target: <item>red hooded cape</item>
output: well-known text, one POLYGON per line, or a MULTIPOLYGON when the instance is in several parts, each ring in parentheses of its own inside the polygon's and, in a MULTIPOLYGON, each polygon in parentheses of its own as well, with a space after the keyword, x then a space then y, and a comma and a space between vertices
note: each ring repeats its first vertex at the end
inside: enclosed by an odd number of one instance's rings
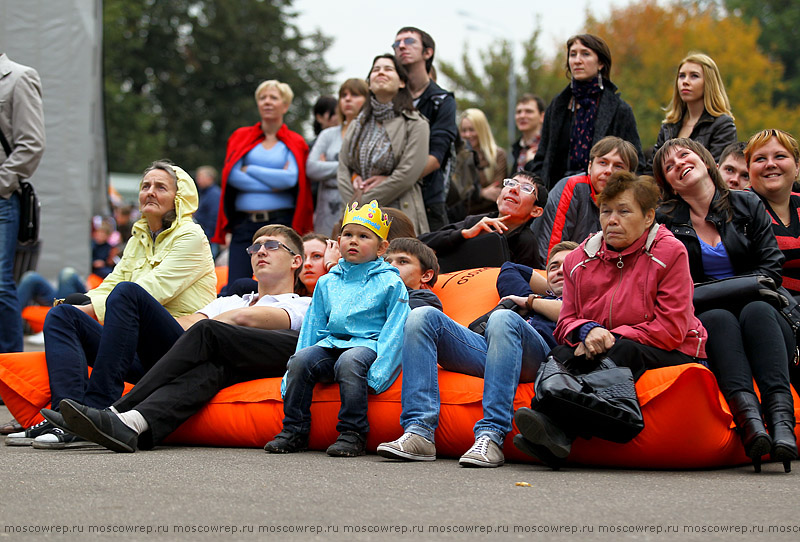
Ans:
MULTIPOLYGON (((227 180, 234 165, 248 152, 266 138, 259 122, 254 125, 243 127, 235 130, 228 140, 226 155, 221 178, 221 190, 220 203, 215 234, 211 242, 225 244, 225 234, 231 230, 228 216, 232 216, 235 211, 234 204, 237 191, 234 187, 227 188, 227 180)), ((301 235, 313 230, 313 205, 310 187, 305 171, 306 162, 309 152, 309 148, 302 136, 290 130, 283 123, 276 135, 277 139, 285 144, 295 158, 298 166, 297 196, 292 224, 293 228, 301 235)))

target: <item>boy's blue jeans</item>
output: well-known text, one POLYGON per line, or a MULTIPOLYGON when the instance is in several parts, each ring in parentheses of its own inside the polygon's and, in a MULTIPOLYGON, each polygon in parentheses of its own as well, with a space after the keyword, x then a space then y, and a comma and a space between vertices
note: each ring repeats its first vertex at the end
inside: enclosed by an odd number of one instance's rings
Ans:
POLYGON ((437 364, 450 371, 484 378, 483 405, 484 417, 475 424, 474 431, 476 438, 486 435, 501 447, 507 433, 512 430, 513 402, 518 382, 533 382, 540 365, 545 359, 550 349, 540 334, 515 312, 508 310, 497 311, 490 316, 484 337, 455 322, 440 311, 428 306, 413 310, 406 321, 402 354, 403 381, 402 386, 402 411, 400 422, 405 431, 417 434, 432 441, 438 423, 440 403, 438 384, 437 364))
POLYGON ((355 347, 347 349, 326 348, 312 345, 299 351, 289 359, 287 367, 287 381, 284 399, 284 410, 283 431, 299 434, 306 434, 310 432, 311 418, 310 411, 314 386, 318 382, 338 382, 340 391, 341 405, 339 413, 339 421, 336 427, 338 432, 351 431, 366 433, 370 429, 367 417, 368 396, 367 373, 378 355, 372 349, 364 347, 355 347))

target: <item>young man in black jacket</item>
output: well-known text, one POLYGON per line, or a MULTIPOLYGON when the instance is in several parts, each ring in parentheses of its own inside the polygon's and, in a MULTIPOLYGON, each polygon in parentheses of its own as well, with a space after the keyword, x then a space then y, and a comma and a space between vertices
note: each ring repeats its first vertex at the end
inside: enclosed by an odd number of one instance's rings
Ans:
POLYGON ((447 223, 445 180, 444 171, 457 135, 456 118, 456 102, 453 94, 441 88, 429 76, 435 52, 435 43, 430 35, 416 27, 403 27, 397 32, 393 46, 395 54, 400 62, 407 70, 409 79, 409 89, 414 99, 414 106, 429 120, 430 126, 429 153, 428 161, 423 172, 422 193, 430 229, 435 232, 447 223))

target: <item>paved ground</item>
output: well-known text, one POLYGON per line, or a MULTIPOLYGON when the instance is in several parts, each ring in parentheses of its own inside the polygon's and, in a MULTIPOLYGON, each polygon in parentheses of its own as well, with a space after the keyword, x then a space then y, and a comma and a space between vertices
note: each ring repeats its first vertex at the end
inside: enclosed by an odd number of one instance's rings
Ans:
MULTIPOLYGON (((168 447, 132 454, 117 454, 103 450, 44 451, 0 445, 0 466, 3 494, 0 498, 0 539, 125 540, 452 540, 474 539, 547 540, 799 540, 800 532, 800 462, 794 462, 796 473, 784 474, 781 465, 767 464, 759 476, 749 467, 704 471, 640 471, 571 469, 555 472, 538 466, 511 464, 498 469, 461 469, 454 460, 409 464, 390 462, 374 455, 353 459, 334 459, 317 451, 280 457, 255 449, 168 447), (56 526, 72 531, 65 534, 54 532, 56 526), (746 529, 748 534, 736 533, 733 528, 746 529)), ((0 420, 8 419, 6 407, 0 407, 0 420)))

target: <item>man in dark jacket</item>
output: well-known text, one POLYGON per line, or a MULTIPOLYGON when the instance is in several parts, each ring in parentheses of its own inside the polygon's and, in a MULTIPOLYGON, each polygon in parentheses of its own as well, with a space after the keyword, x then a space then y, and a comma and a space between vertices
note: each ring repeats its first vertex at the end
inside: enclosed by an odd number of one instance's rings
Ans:
POLYGON ((544 261, 540 259, 533 232, 530 227, 534 218, 541 215, 547 198, 545 189, 537 183, 539 179, 529 172, 521 171, 514 175, 513 179, 505 179, 503 188, 497 200, 498 211, 486 214, 467 216, 465 220, 447 225, 440 230, 421 235, 419 239, 436 251, 440 256, 456 249, 465 241, 487 232, 496 232, 506 237, 511 255, 511 261, 539 269, 543 267, 544 261))
POLYGON ((590 234, 600 230, 599 211, 596 202, 596 196, 602 191, 611 175, 616 171, 625 170, 635 172, 639 164, 636 149, 631 143, 614 136, 607 136, 594 145, 590 151, 587 174, 567 177, 559 181, 550 192, 542 216, 534 222, 532 229, 539 248, 539 255, 543 260, 555 244, 564 241, 574 241, 580 243, 590 234))
POLYGON ((423 172, 422 193, 430 229, 432 232, 447 224, 445 178, 444 173, 451 150, 457 136, 456 119, 456 102, 453 94, 441 88, 429 76, 435 52, 435 43, 430 35, 416 27, 403 27, 397 33, 393 47, 395 55, 408 72, 409 81, 408 86, 414 100, 415 107, 429 120, 430 126, 429 153, 427 164, 423 172))

